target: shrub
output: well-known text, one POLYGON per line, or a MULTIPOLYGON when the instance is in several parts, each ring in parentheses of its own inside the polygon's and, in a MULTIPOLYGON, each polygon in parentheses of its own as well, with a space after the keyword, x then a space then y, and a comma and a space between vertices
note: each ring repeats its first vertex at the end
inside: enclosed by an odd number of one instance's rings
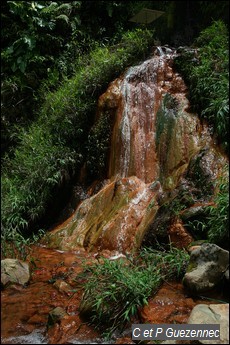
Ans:
MULTIPOLYGON (((112 333, 116 330, 122 331, 127 324, 133 317, 137 315, 138 309, 149 303, 147 299, 157 291, 163 279, 167 279, 179 277, 183 274, 188 263, 189 255, 184 251, 171 247, 169 251, 158 251, 150 249, 143 249, 139 256, 135 258, 131 256, 125 260, 122 259, 116 260, 103 259, 102 263, 97 263, 90 266, 86 266, 83 275, 84 280, 81 283, 84 291, 80 307, 81 314, 89 316, 91 322, 98 328, 102 330, 107 338, 111 337, 112 333)), ((77 280, 82 279, 82 274, 75 279, 77 280)))

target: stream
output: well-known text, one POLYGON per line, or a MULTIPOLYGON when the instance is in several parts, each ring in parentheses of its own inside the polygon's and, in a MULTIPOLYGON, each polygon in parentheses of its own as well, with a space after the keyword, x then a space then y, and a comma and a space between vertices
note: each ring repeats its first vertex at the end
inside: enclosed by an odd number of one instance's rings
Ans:
MULTIPOLYGON (((84 321, 80 319, 78 309, 82 292, 74 279, 82 270, 84 264, 89 264, 97 261, 95 253, 88 253, 83 250, 73 251, 61 251, 47 248, 41 245, 37 245, 32 247, 31 253, 27 259, 31 261, 31 279, 27 286, 22 286, 15 284, 8 287, 1 292, 1 340, 2 344, 97 344, 110 343, 121 344, 132 343, 131 338, 131 324, 124 334, 114 334, 110 342, 105 342, 100 333, 84 321), (47 323, 50 311, 57 307, 61 307, 67 312, 62 321, 47 329, 47 323)), ((181 283, 177 282, 164 282, 156 295, 149 299, 149 304, 142 309, 134 323, 186 323, 192 309, 196 304, 203 303, 215 303, 215 301, 199 299, 194 300, 191 296, 188 296, 181 283)), ((103 256, 109 258, 119 257, 116 252, 104 251, 103 256)), ((221 298, 221 296, 216 294, 214 298, 221 298)))

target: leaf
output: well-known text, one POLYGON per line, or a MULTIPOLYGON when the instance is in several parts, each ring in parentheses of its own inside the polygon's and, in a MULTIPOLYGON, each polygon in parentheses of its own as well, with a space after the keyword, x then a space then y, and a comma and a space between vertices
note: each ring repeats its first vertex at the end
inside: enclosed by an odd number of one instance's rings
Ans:
POLYGON ((58 16, 57 15, 56 19, 60 19, 63 20, 68 24, 69 23, 69 19, 66 15, 62 14, 58 16))

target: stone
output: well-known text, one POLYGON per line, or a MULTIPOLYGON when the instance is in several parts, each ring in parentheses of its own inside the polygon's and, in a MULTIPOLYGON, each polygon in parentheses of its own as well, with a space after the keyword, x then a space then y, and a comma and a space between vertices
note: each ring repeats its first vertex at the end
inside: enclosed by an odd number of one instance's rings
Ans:
POLYGON ((212 289, 217 286, 224 277, 224 275, 228 268, 229 262, 229 251, 225 250, 214 244, 209 243, 205 243, 200 246, 191 252, 190 259, 186 274, 183 279, 183 283, 185 287, 195 294, 198 294, 202 292, 208 291, 212 289))
POLYGON ((1 285, 4 287, 12 283, 16 283, 22 285, 23 285, 29 282, 30 276, 29 264, 20 260, 7 258, 8 259, 1 260, 1 285))
POLYGON ((73 290, 71 286, 67 283, 64 281, 60 279, 59 279, 55 281, 54 286, 59 292, 64 293, 68 295, 72 294, 72 290, 73 290))
POLYGON ((52 326, 57 322, 58 322, 62 319, 67 315, 66 311, 61 307, 57 307, 50 311, 50 312, 48 316, 48 323, 47 321, 48 328, 52 326))
POLYGON ((212 340, 199 340, 199 343, 204 344, 229 344, 229 304, 212 304, 208 305, 204 304, 197 304, 193 309, 188 320, 188 324, 220 324, 220 339, 211 341, 212 340))

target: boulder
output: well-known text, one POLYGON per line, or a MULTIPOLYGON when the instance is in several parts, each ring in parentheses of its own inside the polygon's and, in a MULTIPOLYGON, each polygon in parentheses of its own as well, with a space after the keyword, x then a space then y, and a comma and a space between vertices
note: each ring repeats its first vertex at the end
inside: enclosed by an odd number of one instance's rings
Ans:
POLYGON ((15 283, 23 285, 27 283, 29 283, 28 282, 30 278, 29 264, 20 260, 7 258, 8 259, 1 260, 1 285, 4 287, 10 284, 11 283, 15 283))
POLYGON ((217 286, 224 277, 229 265, 229 251, 225 250, 214 244, 209 243, 205 243, 198 247, 197 247, 191 252, 190 259, 186 274, 183 279, 183 283, 186 288, 190 290, 190 292, 194 294, 198 294, 202 292, 210 290, 217 286))
POLYGON ((220 339, 211 341, 212 340, 199 340, 199 343, 206 344, 229 344, 229 304, 212 304, 208 305, 204 304, 197 304, 193 309, 188 320, 188 324, 220 324, 220 339))

